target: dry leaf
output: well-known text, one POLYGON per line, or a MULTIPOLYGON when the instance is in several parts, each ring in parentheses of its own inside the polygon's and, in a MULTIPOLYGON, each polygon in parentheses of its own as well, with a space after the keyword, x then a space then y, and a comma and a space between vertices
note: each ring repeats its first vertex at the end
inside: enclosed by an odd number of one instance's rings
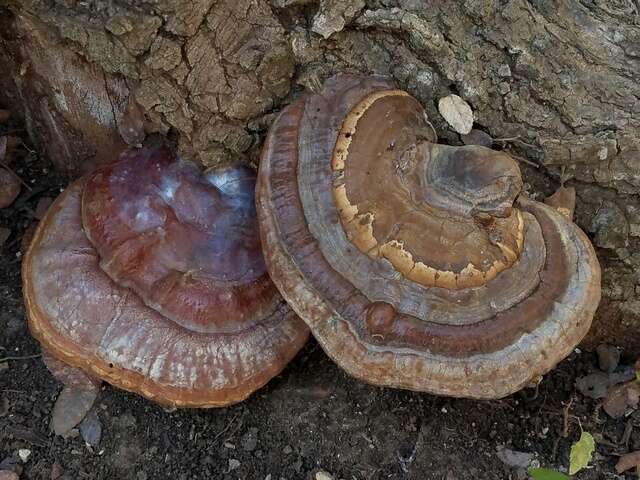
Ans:
POLYGON ((469 134, 472 128, 474 120, 472 110, 467 102, 457 95, 453 94, 441 98, 438 103, 438 110, 447 123, 457 132, 464 135, 469 134))
POLYGON ((81 390, 74 387, 65 386, 58 397, 53 409, 51 425, 56 435, 64 436, 82 421, 93 406, 99 390, 95 388, 92 390, 81 390))
POLYGON ((615 467, 617 473, 621 473, 626 471, 636 466, 640 465, 640 451, 634 451, 621 456, 615 467))

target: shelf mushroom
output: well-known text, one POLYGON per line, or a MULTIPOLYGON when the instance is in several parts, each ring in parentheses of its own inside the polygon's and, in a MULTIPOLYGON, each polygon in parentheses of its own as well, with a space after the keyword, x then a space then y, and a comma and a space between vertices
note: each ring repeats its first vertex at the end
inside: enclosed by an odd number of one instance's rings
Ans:
POLYGON ((522 182, 518 164, 507 154, 476 145, 456 147, 439 144, 420 102, 382 79, 342 76, 329 79, 319 94, 304 98, 286 108, 272 125, 263 149, 256 193, 259 224, 268 270, 287 302, 304 319, 328 355, 348 373, 369 383, 454 396, 487 399, 504 397, 537 379, 570 353, 587 332, 600 298, 600 268, 592 246, 582 230, 551 208, 520 195, 522 182))
POLYGON ((254 198, 255 173, 239 165, 222 168, 203 174, 190 162, 176 160, 166 148, 127 150, 119 160, 74 183, 55 201, 38 227, 23 264, 23 288, 30 329, 46 351, 53 356, 123 389, 135 392, 163 404, 179 407, 217 407, 239 402, 279 373, 306 342, 309 328, 288 307, 269 278, 265 266, 256 225, 254 198))

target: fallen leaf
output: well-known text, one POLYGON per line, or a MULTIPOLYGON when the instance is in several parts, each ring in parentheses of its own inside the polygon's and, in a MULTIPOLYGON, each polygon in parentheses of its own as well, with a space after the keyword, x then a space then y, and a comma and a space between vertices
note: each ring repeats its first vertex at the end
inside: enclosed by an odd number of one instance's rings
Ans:
POLYGON ((591 434, 583 431, 579 440, 572 445, 570 453, 570 461, 569 474, 573 475, 588 466, 595 448, 595 442, 591 434))
POLYGON ((609 387, 616 385, 620 383, 629 381, 635 378, 635 370, 632 368, 626 368, 618 372, 609 373, 597 372, 581 377, 576 380, 576 388, 584 395, 590 398, 597 399, 606 397, 609 387))
POLYGON ((493 144, 493 139, 490 135, 485 132, 481 130, 476 129, 472 129, 468 134, 462 134, 461 137, 462 142, 466 145, 478 145, 486 147, 491 147, 493 144))
POLYGON ((527 472, 534 480, 570 480, 570 478, 566 475, 551 469, 545 468, 529 468, 527 472))
POLYGON ((79 426, 80 433, 84 441, 91 447, 97 447, 100 443, 102 431, 102 425, 95 411, 90 411, 82 421, 79 426))
POLYGON ((607 414, 613 418, 617 418, 622 417, 626 413, 628 409, 636 409, 640 400, 640 384, 635 380, 616 386, 609 391, 603 403, 603 408, 607 414))
POLYGON ((531 453, 516 451, 500 446, 497 450, 496 456, 505 464, 512 467, 525 468, 529 466, 534 457, 531 453))
POLYGON ((640 451, 635 451, 623 455, 620 457, 615 467, 617 473, 621 473, 626 471, 636 466, 640 465, 640 451))
POLYGON ((465 135, 470 133, 474 121, 472 109, 467 102, 457 95, 452 94, 440 99, 438 103, 438 109, 440 113, 445 120, 457 133, 465 135))
POLYGON ((43 349, 42 352, 42 358, 48 370, 52 373, 55 378, 65 385, 74 387, 81 390, 90 390, 94 388, 98 388, 101 384, 100 380, 88 374, 82 370, 71 366, 59 360, 43 349))
POLYGON ((82 390, 69 386, 65 386, 58 397, 54 406, 52 416, 52 428, 57 435, 64 436, 83 420, 93 405, 98 393, 98 389, 88 390, 82 390))

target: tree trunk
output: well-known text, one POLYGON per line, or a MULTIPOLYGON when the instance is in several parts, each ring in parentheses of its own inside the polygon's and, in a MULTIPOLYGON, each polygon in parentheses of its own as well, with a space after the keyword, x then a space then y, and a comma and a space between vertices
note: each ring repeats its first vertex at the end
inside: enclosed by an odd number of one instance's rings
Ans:
POLYGON ((0 19, 0 61, 6 66, 0 81, 0 100, 15 110, 21 109, 32 140, 50 155, 57 167, 73 177, 107 159, 124 146, 121 136, 125 108, 135 100, 144 110, 146 133, 156 132, 174 139, 182 155, 206 166, 237 159, 256 163, 264 132, 280 108, 304 90, 316 90, 325 78, 340 71, 387 75, 423 102, 442 142, 460 142, 436 110, 437 99, 454 91, 473 106, 477 126, 496 139, 494 147, 507 149, 520 157, 529 195, 539 199, 552 193, 562 180, 577 189, 576 221, 592 237, 603 267, 603 300, 587 345, 605 341, 626 347, 628 354, 640 354, 640 40, 640 2, 636 0, 470 0, 425 2, 416 0, 164 0, 143 2, 54 0, 49 2, 29 0, 13 3, 0 19))

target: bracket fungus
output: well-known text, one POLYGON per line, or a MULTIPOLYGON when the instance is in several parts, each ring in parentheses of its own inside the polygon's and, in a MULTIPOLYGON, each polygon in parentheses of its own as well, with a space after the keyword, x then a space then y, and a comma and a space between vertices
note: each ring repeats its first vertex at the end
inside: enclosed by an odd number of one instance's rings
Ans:
POLYGON ((117 160, 69 186, 52 205, 36 231, 23 265, 23 284, 30 329, 46 351, 60 359, 124 389, 132 391, 163 404, 180 407, 216 407, 241 401, 281 371, 308 339, 308 329, 282 299, 266 271, 256 224, 254 200, 255 173, 240 166, 225 167, 203 174, 192 163, 176 160, 166 148, 127 150, 117 160))
POLYGON ((587 332, 600 297, 600 269, 592 246, 582 230, 549 207, 521 196, 522 181, 518 165, 509 155, 477 145, 456 147, 439 144, 422 106, 414 98, 379 78, 340 76, 328 80, 319 94, 303 98, 285 109, 274 123, 265 142, 258 176, 257 195, 258 217, 268 270, 284 297, 309 326, 326 353, 348 373, 370 383, 447 395, 486 399, 504 397, 535 380, 569 354, 587 332))

